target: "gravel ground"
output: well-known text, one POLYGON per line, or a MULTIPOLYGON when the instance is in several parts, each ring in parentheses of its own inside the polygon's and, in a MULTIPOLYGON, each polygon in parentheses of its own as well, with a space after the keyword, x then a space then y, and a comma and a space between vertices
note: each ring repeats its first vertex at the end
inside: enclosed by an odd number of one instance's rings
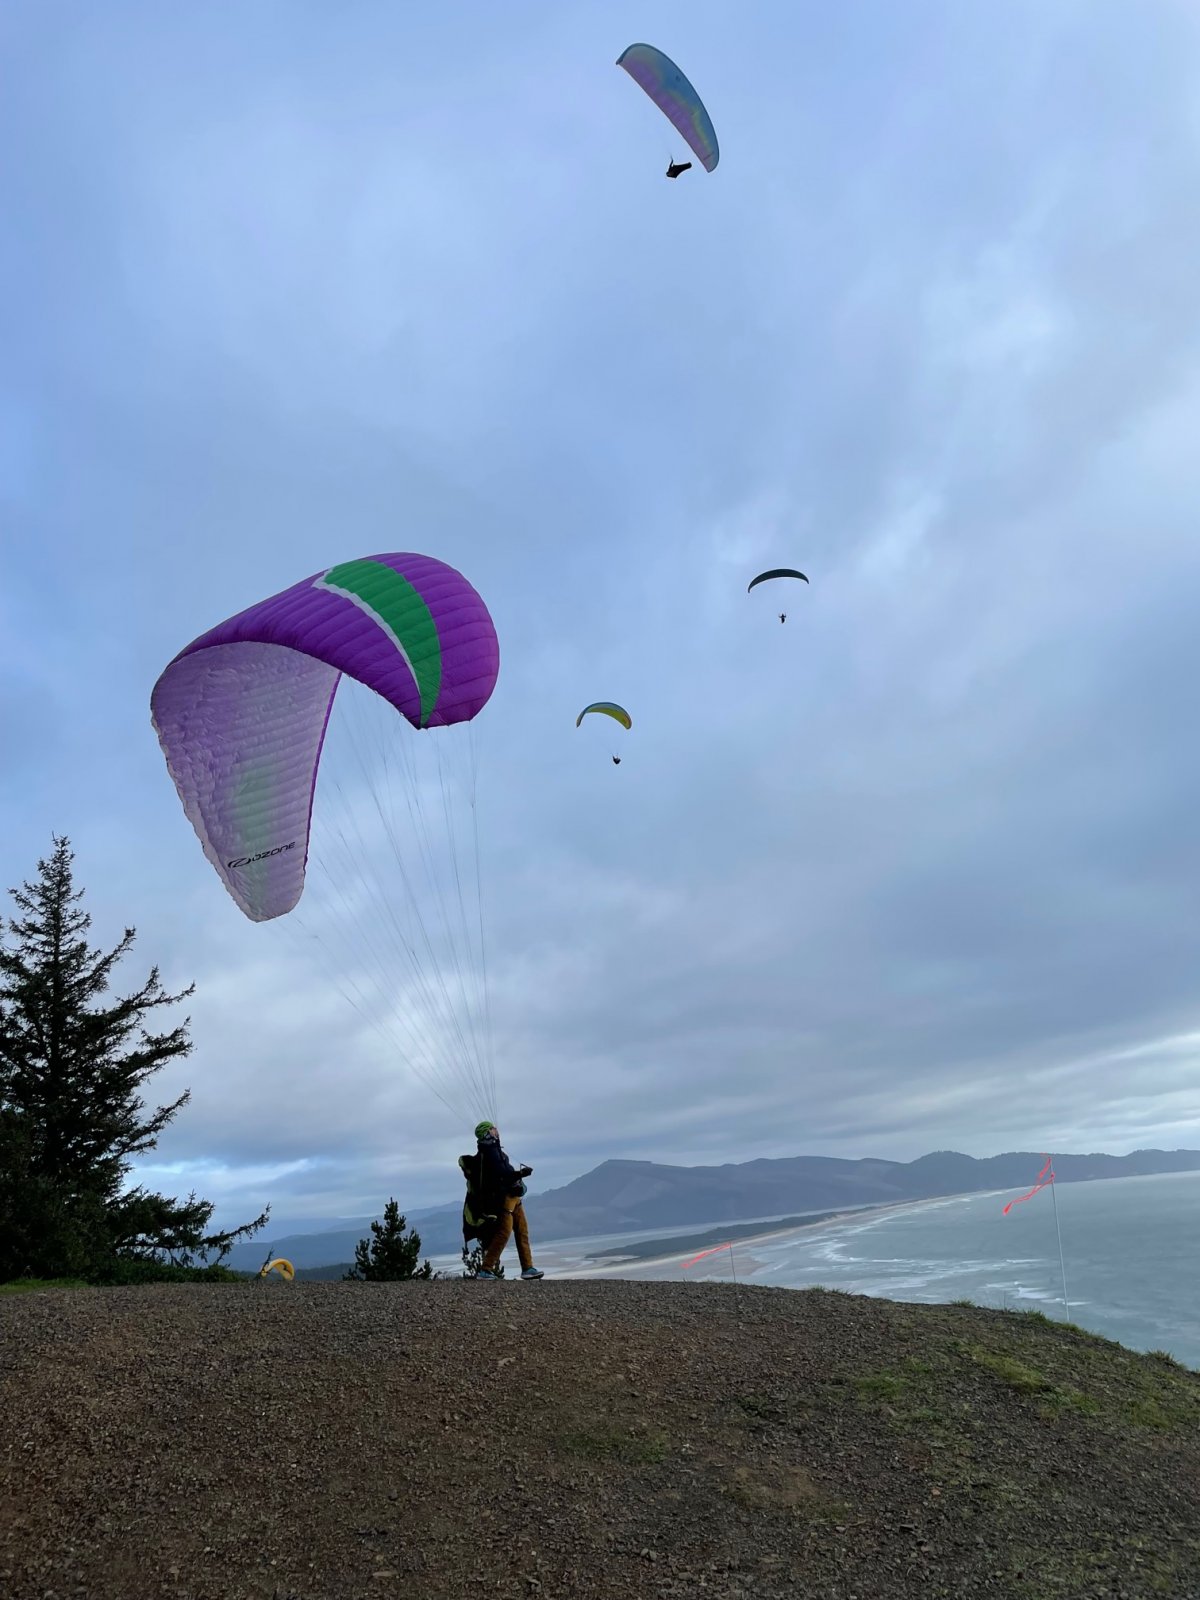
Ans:
POLYGON ((914 1306, 824 1292, 651 1282, 446 1282, 382 1285, 339 1283, 204 1285, 43 1292, 0 1297, 0 1588, 4 1600, 183 1598, 190 1600, 430 1600, 485 1596, 643 1600, 892 1600, 999 1596, 1006 1600, 1200 1596, 1200 1375, 1031 1318, 970 1308, 914 1306))

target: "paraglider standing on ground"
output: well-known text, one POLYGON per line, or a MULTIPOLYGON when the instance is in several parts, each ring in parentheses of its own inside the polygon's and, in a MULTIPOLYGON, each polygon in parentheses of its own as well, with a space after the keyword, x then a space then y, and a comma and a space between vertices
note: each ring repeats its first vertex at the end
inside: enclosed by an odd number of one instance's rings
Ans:
POLYGON ((492 1121, 484 1119, 475 1127, 477 1149, 475 1154, 461 1157, 458 1164, 467 1181, 467 1195, 464 1207, 464 1251, 471 1238, 479 1239, 484 1249, 482 1264, 475 1275, 478 1280, 495 1280, 501 1255, 510 1237, 515 1236, 523 1279, 534 1280, 545 1276, 534 1264, 522 1199, 526 1191, 524 1179, 532 1174, 531 1166, 514 1167, 501 1147, 499 1130, 492 1121))

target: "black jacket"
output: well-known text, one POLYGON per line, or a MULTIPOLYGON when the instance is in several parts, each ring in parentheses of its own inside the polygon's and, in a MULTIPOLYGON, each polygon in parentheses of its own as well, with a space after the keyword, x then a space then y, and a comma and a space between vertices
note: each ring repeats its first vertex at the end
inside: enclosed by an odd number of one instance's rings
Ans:
POLYGON ((524 1193, 521 1174, 514 1168, 496 1139, 479 1140, 474 1173, 474 1187, 481 1202, 488 1208, 499 1208, 507 1196, 524 1193))

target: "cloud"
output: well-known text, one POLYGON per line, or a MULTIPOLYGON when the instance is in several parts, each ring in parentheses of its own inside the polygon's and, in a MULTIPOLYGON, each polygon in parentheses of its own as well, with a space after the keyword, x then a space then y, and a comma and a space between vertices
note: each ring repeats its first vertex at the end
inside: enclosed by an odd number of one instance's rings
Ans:
POLYGON ((148 723, 149 688, 171 654, 215 620, 334 560, 374 550, 425 548, 462 567, 491 604, 502 643, 501 682, 476 731, 492 1015, 504 1130, 549 1184, 613 1153, 686 1161, 817 1151, 909 1157, 935 1146, 1194 1144, 1193 1106, 1197 949, 1196 547, 1198 36, 1188 9, 927 5, 903 16, 882 0, 834 17, 694 5, 666 44, 705 94, 723 140, 719 171, 663 183, 672 132, 611 62, 642 25, 633 7, 584 5, 554 16, 335 14, 298 4, 223 27, 147 5, 56 32, 31 12, 10 27, 13 90, 0 110, 4 212, 0 472, 3 859, 10 883, 28 874, 54 827, 72 833, 100 939, 136 920, 139 958, 196 987, 194 1052, 161 1089, 194 1095, 159 1149, 161 1182, 212 1194, 229 1222, 274 1199, 277 1219, 366 1214, 395 1191, 410 1208, 454 1194, 462 1132, 354 1006, 299 929, 249 926, 227 902, 182 816, 148 723), (630 707, 633 731, 573 727, 580 706, 601 697, 630 707), (785 607, 747 580, 776 561, 810 574, 785 607))

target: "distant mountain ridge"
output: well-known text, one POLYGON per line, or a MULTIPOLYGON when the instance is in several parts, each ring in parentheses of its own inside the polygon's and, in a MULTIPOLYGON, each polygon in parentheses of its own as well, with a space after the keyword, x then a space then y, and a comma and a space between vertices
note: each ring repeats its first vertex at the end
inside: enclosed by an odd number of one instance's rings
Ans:
MULTIPOLYGON (((712 1167, 679 1167, 648 1161, 611 1159, 563 1186, 530 1196, 525 1203, 535 1241, 741 1221, 844 1207, 891 1204, 987 1190, 1021 1189, 1031 1185, 1045 1157, 1037 1152, 1010 1152, 984 1159, 942 1150, 906 1163, 875 1158, 851 1159, 809 1156, 755 1160, 712 1167)), ((1139 1150, 1123 1157, 1100 1153, 1054 1156, 1057 1180, 1064 1183, 1200 1170, 1200 1151, 1139 1150)), ((370 1219, 324 1232, 271 1237, 272 1252, 286 1256, 298 1267, 317 1267, 352 1261, 357 1240, 369 1234, 370 1219)), ((461 1244, 461 1201, 407 1213, 409 1225, 418 1228, 425 1253, 436 1255, 457 1250, 461 1244)), ((228 1264, 239 1270, 255 1270, 264 1259, 265 1244, 235 1245, 228 1264)))

